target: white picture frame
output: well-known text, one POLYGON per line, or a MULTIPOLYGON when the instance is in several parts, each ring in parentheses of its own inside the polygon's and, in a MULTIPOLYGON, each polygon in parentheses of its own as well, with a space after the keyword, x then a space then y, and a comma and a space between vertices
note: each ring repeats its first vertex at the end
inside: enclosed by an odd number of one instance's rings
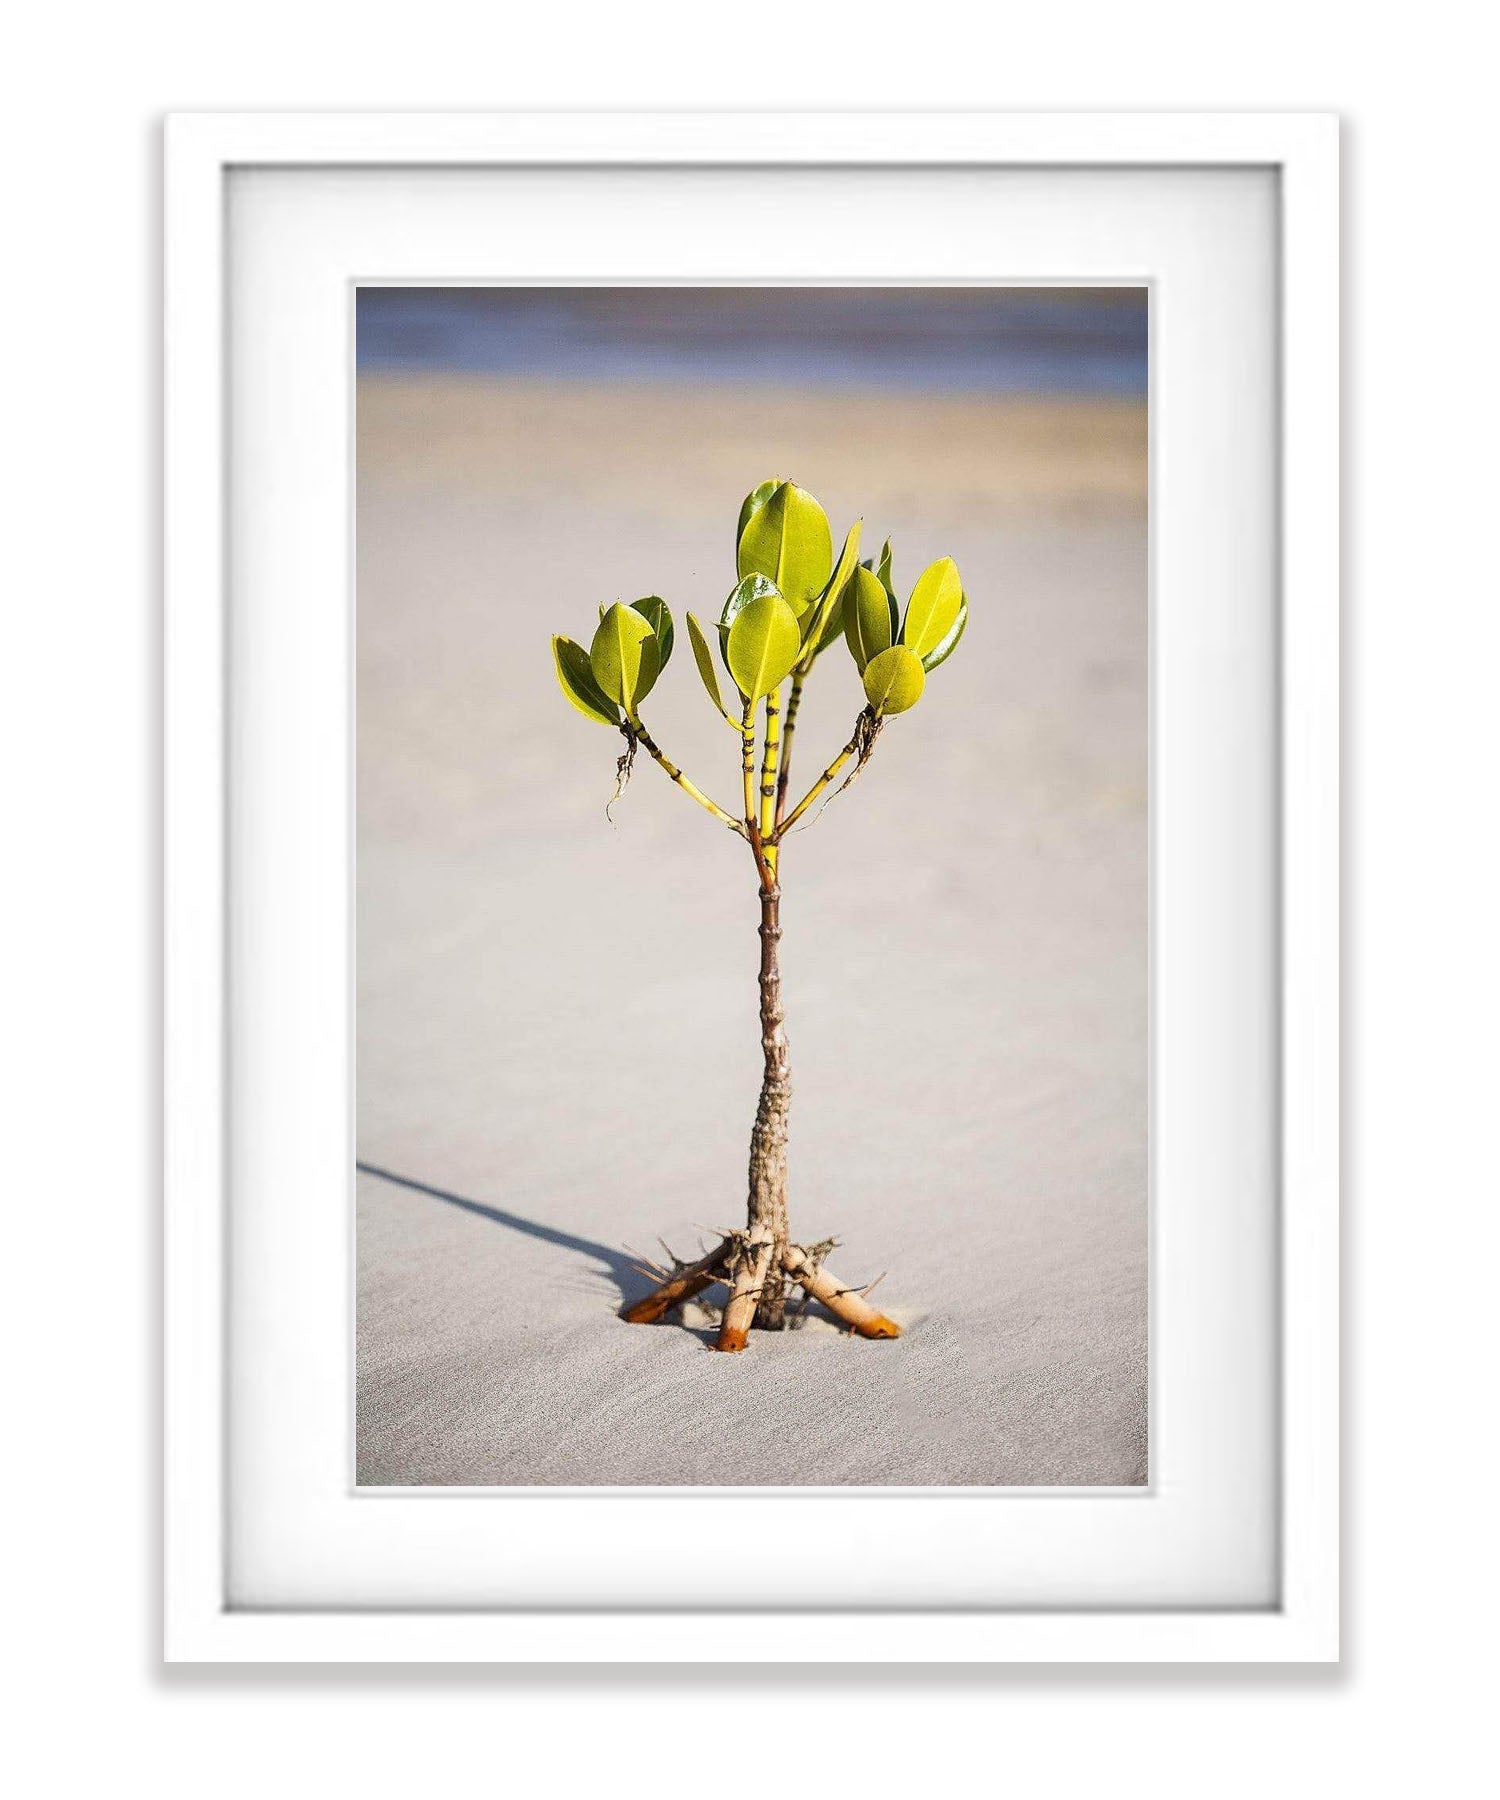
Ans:
MULTIPOLYGON (((232 1583, 228 1297, 237 1167, 248 1146, 235 1114, 226 972, 230 907, 231 729, 227 196, 236 171, 310 169, 1262 169, 1276 183, 1279 989, 1262 997, 1279 1020, 1275 1302, 1264 1322, 1276 1350, 1275 1591, 1265 1602, 955 1607, 922 1604, 914 1586, 872 1591, 852 1632, 846 1604, 834 1602, 786 1612, 716 1608, 693 1616, 693 1626, 745 1661, 1330 1661, 1338 1656, 1338 271, 1336 121, 1324 115, 180 115, 168 121, 166 214, 166 1653, 172 1661, 680 1661, 682 1615, 589 1598, 547 1607, 365 1604, 354 1563, 336 1601, 236 1603, 232 1583)), ((506 1498, 538 1544, 550 1510, 584 1503, 569 1494, 506 1498)), ((720 1502, 734 1521, 753 1521, 755 1507, 815 1503, 768 1490, 720 1502)), ((909 1510, 938 1503, 919 1494, 884 1497, 909 1510)), ((1068 1507, 1062 1495, 1028 1498, 1030 1508, 1068 1507)), ((465 1506, 464 1495, 429 1495, 427 1505, 465 1506)))

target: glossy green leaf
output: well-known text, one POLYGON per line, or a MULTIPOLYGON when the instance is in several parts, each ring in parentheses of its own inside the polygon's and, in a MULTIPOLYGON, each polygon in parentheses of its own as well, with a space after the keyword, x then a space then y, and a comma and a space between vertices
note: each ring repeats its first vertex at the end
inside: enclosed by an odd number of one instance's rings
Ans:
POLYGON ((856 520, 847 535, 838 560, 821 595, 801 616, 801 635, 804 646, 817 642, 814 655, 832 639, 828 629, 830 616, 840 612, 845 589, 857 565, 859 541, 862 529, 862 520, 856 520))
POLYGON ((963 599, 963 587, 957 566, 951 558, 943 558, 929 566, 918 579, 907 605, 899 641, 921 659, 940 646, 956 622, 963 599))
POLYGON ((648 620, 632 608, 617 602, 606 610, 590 646, 589 660, 594 677, 603 694, 622 705, 627 715, 632 717, 659 675, 661 663, 658 642, 648 620))
POLYGON ((752 703, 779 686, 794 666, 801 652, 801 641, 796 614, 780 595, 767 595, 751 601, 738 612, 728 634, 725 658, 742 696, 752 703))
POLYGON ((720 615, 719 624, 722 630, 727 631, 740 611, 753 600, 770 596, 783 597, 773 581, 756 572, 742 579, 727 597, 720 615))
POLYGON ((742 577, 758 573, 772 580, 798 617, 828 584, 833 565, 831 529, 823 508, 811 494, 790 482, 781 482, 762 506, 752 512, 744 524, 737 548, 737 570, 742 577))
POLYGON ((814 660, 843 634, 844 607, 847 603, 848 587, 846 582, 843 590, 826 610, 822 628, 812 655, 814 660))
POLYGON ((620 720, 619 708, 600 689, 594 678, 588 653, 576 642, 564 636, 554 635, 551 640, 557 677, 563 693, 573 706, 585 716, 607 726, 618 727, 620 720))
POLYGON ((660 640, 653 635, 641 642, 641 665, 635 693, 635 704, 637 709, 653 688, 661 672, 660 640))
POLYGON ((891 647, 896 638, 897 620, 895 604, 886 589, 871 570, 861 565, 856 571, 844 598, 843 615, 845 636, 855 663, 861 674, 874 657, 891 647))
POLYGON ((925 684, 925 674, 919 660, 911 650, 902 645, 896 645, 875 655, 863 670, 863 682, 867 700, 880 716, 907 711, 920 700, 925 684))
POLYGON ((740 726, 724 707, 708 640, 694 615, 689 612, 686 616, 689 639, 697 669, 703 684, 712 702, 723 717, 738 730, 740 726))
POLYGON ((888 537, 884 542, 874 572, 890 594, 894 597, 894 583, 892 569, 892 548, 891 541, 888 537))
POLYGON ((728 596, 721 611, 718 627, 720 650, 726 669, 729 669, 727 650, 729 631, 736 616, 750 601, 770 596, 779 596, 779 591, 771 580, 760 574, 753 574, 742 579, 728 596))
POLYGON ((664 670, 670 658, 674 642, 674 628, 671 612, 659 596, 647 596, 632 602, 631 609, 638 612, 647 620, 658 640, 659 666, 664 670))
POLYGON ((762 482, 747 495, 741 507, 735 534, 735 555, 738 560, 739 546, 750 518, 762 509, 783 482, 782 478, 774 477, 762 482))
POLYGON ((967 598, 964 594, 961 601, 957 620, 944 639, 921 660, 924 671, 931 672, 950 656, 962 637, 968 621, 969 612, 967 598))

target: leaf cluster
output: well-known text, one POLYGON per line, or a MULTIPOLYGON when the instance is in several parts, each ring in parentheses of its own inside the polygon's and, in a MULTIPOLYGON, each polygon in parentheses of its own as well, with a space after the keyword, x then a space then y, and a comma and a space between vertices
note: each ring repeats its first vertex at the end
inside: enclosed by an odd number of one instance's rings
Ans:
POLYGON ((651 691, 671 656, 675 635, 671 612, 658 596, 647 596, 626 605, 599 606, 599 622, 587 652, 571 638, 555 634, 551 640, 557 677, 565 697, 585 716, 607 726, 639 725, 639 706, 651 691))
POLYGON ((688 611, 685 621, 695 668, 714 708, 746 744, 746 818, 737 822, 694 787, 658 750, 641 722, 640 709, 671 657, 675 634, 671 611, 658 595, 599 608, 599 623, 588 648, 562 635, 551 639, 557 677, 565 697, 583 715, 641 742, 693 799, 757 844, 773 847, 781 836, 795 707, 802 686, 825 651, 842 637, 864 686, 867 725, 785 820, 789 828, 852 754, 864 761, 880 720, 913 708, 924 695, 927 676, 952 654, 967 627, 968 601, 957 565, 947 556, 923 569, 902 606, 896 595, 889 538, 876 558, 859 560, 862 520, 852 524, 836 557, 828 515, 813 495, 790 480, 772 478, 756 486, 742 502, 734 534, 735 583, 709 627, 688 611), (756 706, 767 702, 762 785, 778 777, 774 824, 750 818, 749 773, 756 706), (776 733, 780 690, 789 677, 792 683, 785 748, 779 750, 776 733), (732 685, 729 704, 718 673, 720 662, 732 685))
POLYGON ((968 622, 968 603, 956 563, 946 556, 930 565, 918 578, 902 611, 893 583, 891 543, 887 538, 877 561, 859 564, 843 600, 843 622, 846 641, 865 688, 867 699, 880 716, 910 710, 924 695, 926 675, 952 655, 968 622))

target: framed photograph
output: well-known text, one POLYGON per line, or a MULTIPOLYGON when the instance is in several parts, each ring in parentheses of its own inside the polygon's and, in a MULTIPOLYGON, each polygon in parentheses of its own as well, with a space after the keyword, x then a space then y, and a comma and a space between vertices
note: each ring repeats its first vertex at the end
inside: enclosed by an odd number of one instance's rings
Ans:
POLYGON ((185 1661, 680 1661, 686 1631, 734 1661, 1330 1661, 1338 1656, 1338 126, 1326 115, 191 115, 167 131, 167 1657, 185 1661))

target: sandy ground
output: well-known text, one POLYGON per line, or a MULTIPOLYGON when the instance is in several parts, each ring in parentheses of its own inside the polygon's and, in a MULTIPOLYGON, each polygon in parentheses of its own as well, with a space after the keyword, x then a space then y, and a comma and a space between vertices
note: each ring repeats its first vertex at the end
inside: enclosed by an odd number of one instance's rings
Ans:
MULTIPOLYGON (((1137 405, 1009 402, 369 377, 359 398, 358 1470, 361 1483, 1106 1484, 1146 1479, 1146 1102, 1145 421, 1137 405), (792 1226, 805 1239, 838 1234, 837 1272, 860 1281, 889 1270, 878 1299, 911 1329, 898 1343, 868 1345, 816 1323, 727 1358, 707 1353, 708 1321, 627 1328, 615 1308, 646 1290, 623 1246, 692 1248, 703 1227, 742 1219, 746 1147, 758 1084, 755 884, 749 856, 645 762, 607 824, 617 741, 567 708, 550 673, 549 632, 589 637, 598 601, 650 592, 711 618, 732 582, 732 521, 744 490, 774 471, 817 491, 841 532, 856 510, 895 542, 898 585, 943 552, 958 557, 973 606, 968 636, 913 714, 891 722, 864 777, 785 850, 783 955, 794 1080, 792 1226)), ((684 640, 646 714, 662 747, 723 801, 737 793, 736 742, 707 706, 684 640)), ((808 691, 797 753, 807 781, 844 740, 862 698, 852 664, 836 646, 808 691)))

